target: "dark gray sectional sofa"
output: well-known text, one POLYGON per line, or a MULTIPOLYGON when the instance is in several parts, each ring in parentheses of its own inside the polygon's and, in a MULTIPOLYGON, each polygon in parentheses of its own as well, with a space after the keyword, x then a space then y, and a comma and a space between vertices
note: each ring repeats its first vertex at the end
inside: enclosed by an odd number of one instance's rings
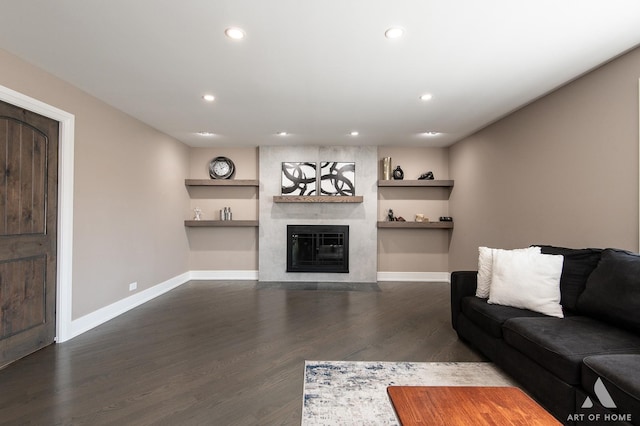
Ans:
POLYGON ((559 254, 565 257, 560 281, 561 299, 564 318, 551 317, 523 309, 493 304, 475 296, 477 271, 458 271, 451 274, 451 302, 452 324, 459 337, 473 346, 517 381, 552 414, 564 424, 640 424, 640 255, 616 249, 574 249, 540 245, 542 254, 559 254))

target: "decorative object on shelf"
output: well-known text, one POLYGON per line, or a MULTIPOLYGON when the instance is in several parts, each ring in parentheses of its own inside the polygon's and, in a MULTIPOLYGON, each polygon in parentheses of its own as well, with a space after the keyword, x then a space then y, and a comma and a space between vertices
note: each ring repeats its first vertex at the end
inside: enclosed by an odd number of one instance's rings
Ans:
POLYGON ((442 222, 451 222, 453 221, 452 217, 447 216, 443 216, 438 219, 442 222))
POLYGON ((220 220, 227 221, 232 220, 232 215, 231 208, 229 207, 224 207, 224 208, 220 210, 220 220))
POLYGON ((383 180, 389 180, 391 179, 392 171, 392 158, 390 157, 384 157, 382 161, 383 180))
POLYGON ((232 160, 226 157, 222 156, 218 156, 212 160, 209 165, 209 174, 212 179, 230 179, 234 176, 235 172, 235 166, 232 160))
POLYGON ((399 222, 406 222, 406 220, 401 216, 400 216, 395 219, 395 220, 399 222))
POLYGON ((394 221, 397 219, 394 216, 393 210, 391 209, 388 210, 387 219, 389 221, 394 221))
POLYGON ((196 220, 198 221, 202 219, 202 211, 201 209, 196 207, 195 209, 194 207, 194 219, 192 220, 196 220))
POLYGON ((320 191, 321 195, 336 196, 355 196, 355 162, 322 162, 320 165, 320 191))
POLYGON ((428 172, 421 174, 418 180, 434 180, 434 175, 432 171, 428 171, 428 172))
POLYGON ((404 173, 399 164, 393 171, 393 179, 396 180, 403 180, 404 178, 404 173))
POLYGON ((429 222, 429 218, 424 216, 424 214, 419 213, 415 215, 415 222, 429 222))
POLYGON ((282 162, 281 194, 285 195, 308 196, 315 195, 317 191, 317 167, 316 163, 310 162, 282 162))

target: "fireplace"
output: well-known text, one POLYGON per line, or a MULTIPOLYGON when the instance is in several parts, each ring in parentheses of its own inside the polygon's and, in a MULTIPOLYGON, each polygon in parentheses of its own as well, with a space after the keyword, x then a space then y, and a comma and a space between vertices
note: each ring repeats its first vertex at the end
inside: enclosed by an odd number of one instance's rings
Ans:
POLYGON ((287 272, 326 272, 349 273, 349 225, 287 225, 287 272))

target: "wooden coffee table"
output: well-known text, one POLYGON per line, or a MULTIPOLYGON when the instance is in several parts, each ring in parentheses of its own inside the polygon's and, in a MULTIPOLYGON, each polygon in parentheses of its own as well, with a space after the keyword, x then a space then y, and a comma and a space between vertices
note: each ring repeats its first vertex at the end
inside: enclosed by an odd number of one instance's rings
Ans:
POLYGON ((558 421, 522 391, 515 387, 478 387, 456 386, 438 387, 406 386, 389 386, 387 390, 402 426, 419 425, 519 425, 525 426, 536 425, 561 425, 558 421))

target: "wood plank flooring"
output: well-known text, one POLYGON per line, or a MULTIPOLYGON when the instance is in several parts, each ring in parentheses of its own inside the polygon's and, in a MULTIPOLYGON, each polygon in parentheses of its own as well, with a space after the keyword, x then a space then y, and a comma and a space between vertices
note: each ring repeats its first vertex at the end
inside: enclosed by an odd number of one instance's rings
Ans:
POLYGON ((299 425, 301 416, 304 360, 435 361, 484 361, 483 357, 458 340, 450 324, 449 285, 445 283, 382 283, 375 285, 330 286, 285 284, 262 285, 254 281, 192 281, 65 343, 52 345, 0 370, 0 424, 67 425, 299 425))

